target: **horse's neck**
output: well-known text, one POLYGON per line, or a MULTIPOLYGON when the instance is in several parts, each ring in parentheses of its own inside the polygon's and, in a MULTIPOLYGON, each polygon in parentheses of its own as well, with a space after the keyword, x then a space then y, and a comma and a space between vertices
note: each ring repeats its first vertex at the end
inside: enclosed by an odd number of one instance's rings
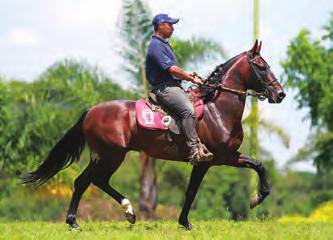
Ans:
POLYGON ((244 70, 243 65, 244 67, 244 61, 246 57, 246 55, 242 54, 234 60, 229 68, 228 68, 223 77, 222 82, 225 87, 243 91, 247 91, 245 84, 247 81, 248 76, 244 70))
MULTIPOLYGON (((240 126, 245 106, 245 96, 241 96, 236 93, 229 92, 226 90, 221 90, 221 91, 215 100, 209 104, 208 110, 216 113, 212 114, 224 122, 227 122, 230 127, 231 128, 240 126)), ((233 61, 224 75, 222 80, 224 87, 231 88, 236 90, 247 91, 245 84, 248 77, 243 71, 242 66, 242 62, 244 59, 244 55, 241 55, 233 61)))

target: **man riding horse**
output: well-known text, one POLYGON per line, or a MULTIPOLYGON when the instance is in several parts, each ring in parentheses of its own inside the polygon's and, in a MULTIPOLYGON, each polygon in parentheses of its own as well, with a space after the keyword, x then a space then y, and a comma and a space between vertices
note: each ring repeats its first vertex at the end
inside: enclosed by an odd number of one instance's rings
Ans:
POLYGON ((192 83, 202 85, 203 81, 195 74, 189 74, 177 66, 177 62, 175 54, 166 39, 171 37, 174 29, 172 24, 176 24, 179 20, 178 18, 172 18, 165 14, 159 14, 154 17, 152 23, 154 27, 155 34, 153 35, 148 47, 146 59, 146 74, 149 82, 153 87, 152 91, 157 97, 160 102, 168 108, 180 118, 182 129, 186 139, 186 143, 189 151, 187 159, 193 164, 200 162, 211 161, 213 158, 213 154, 206 149, 206 147, 199 147, 200 141, 196 129, 195 109, 189 97, 181 86, 181 79, 184 80, 191 81, 192 83))
POLYGON ((267 99, 271 103, 281 103, 286 96, 281 85, 268 64, 260 54, 261 44, 256 41, 251 49, 237 55, 222 64, 218 65, 199 88, 200 93, 204 102, 202 117, 197 124, 198 133, 196 133, 193 108, 179 83, 180 78, 200 84, 201 80, 193 75, 188 74, 176 66, 176 59, 171 48, 164 39, 172 35, 173 27, 171 25, 179 21, 164 15, 157 15, 153 22, 156 30, 148 49, 147 60, 147 75, 159 100, 182 118, 183 131, 187 138, 181 135, 175 137, 171 144, 165 128, 161 129, 152 129, 141 127, 139 123, 140 113, 136 111, 137 102, 145 100, 115 100, 98 104, 83 112, 79 119, 52 148, 44 161, 33 171, 21 177, 23 182, 39 185, 43 184, 63 169, 80 159, 81 154, 86 144, 89 148, 91 153, 91 160, 86 168, 74 182, 74 190, 65 221, 75 230, 80 229, 77 220, 77 213, 81 197, 91 183, 112 197, 124 208, 126 219, 131 223, 135 223, 136 215, 128 198, 120 193, 108 181, 121 165, 129 151, 143 151, 148 155, 158 159, 172 160, 187 163, 186 154, 188 148, 193 163, 204 160, 209 162, 200 162, 193 167, 184 202, 178 221, 180 225, 190 230, 192 226, 188 217, 190 209, 204 176, 212 166, 229 166, 253 169, 258 174, 259 180, 258 192, 250 201, 250 209, 258 206, 270 194, 270 189, 263 164, 243 154, 239 150, 242 143, 244 134, 242 126, 242 119, 246 102, 246 96, 254 96, 262 100, 267 99), (214 159, 210 162, 211 153, 203 157, 197 147, 201 148, 198 136, 214 155, 214 159))

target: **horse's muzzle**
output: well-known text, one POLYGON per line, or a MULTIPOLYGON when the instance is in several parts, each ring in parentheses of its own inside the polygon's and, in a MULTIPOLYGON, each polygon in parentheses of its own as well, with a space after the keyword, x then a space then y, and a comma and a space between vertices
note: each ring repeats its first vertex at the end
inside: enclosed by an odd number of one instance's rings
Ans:
POLYGON ((282 101, 286 96, 286 94, 282 91, 278 93, 277 98, 277 103, 281 103, 282 101))
POLYGON ((271 98, 268 98, 268 102, 271 103, 281 103, 282 101, 286 96, 286 95, 283 91, 283 90, 280 91, 275 94, 274 95, 273 93, 271 98))

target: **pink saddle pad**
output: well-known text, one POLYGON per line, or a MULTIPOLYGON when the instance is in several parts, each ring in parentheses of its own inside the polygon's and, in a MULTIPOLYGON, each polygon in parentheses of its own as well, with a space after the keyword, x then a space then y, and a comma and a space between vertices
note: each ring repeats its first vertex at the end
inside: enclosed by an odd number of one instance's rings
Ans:
MULTIPOLYGON (((153 130, 167 130, 169 125, 171 121, 171 117, 162 113, 155 111, 155 112, 150 109, 146 103, 147 102, 143 99, 138 99, 140 100, 137 100, 135 105, 136 117, 138 123, 141 127, 153 130)), ((204 108, 203 100, 199 98, 200 94, 199 89, 194 89, 190 91, 190 92, 195 99, 195 108, 196 116, 199 120, 202 117, 204 108)))

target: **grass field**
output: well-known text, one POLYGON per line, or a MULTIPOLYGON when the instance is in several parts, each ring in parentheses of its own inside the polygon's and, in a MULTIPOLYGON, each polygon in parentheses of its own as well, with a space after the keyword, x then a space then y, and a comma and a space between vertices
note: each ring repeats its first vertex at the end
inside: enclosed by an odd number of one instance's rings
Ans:
POLYGON ((333 239, 333 222, 329 223, 279 223, 271 221, 267 222, 238 222, 217 220, 219 221, 193 221, 194 229, 191 231, 187 231, 179 227, 175 221, 139 222, 132 226, 126 222, 84 222, 80 224, 84 231, 78 232, 72 232, 64 223, 32 222, 0 222, 0 239, 66 239, 147 239, 151 240, 160 239, 166 239, 170 240, 177 239, 236 239, 264 239, 282 239, 280 240, 291 239, 301 240, 312 239, 318 240, 327 239, 333 239))

